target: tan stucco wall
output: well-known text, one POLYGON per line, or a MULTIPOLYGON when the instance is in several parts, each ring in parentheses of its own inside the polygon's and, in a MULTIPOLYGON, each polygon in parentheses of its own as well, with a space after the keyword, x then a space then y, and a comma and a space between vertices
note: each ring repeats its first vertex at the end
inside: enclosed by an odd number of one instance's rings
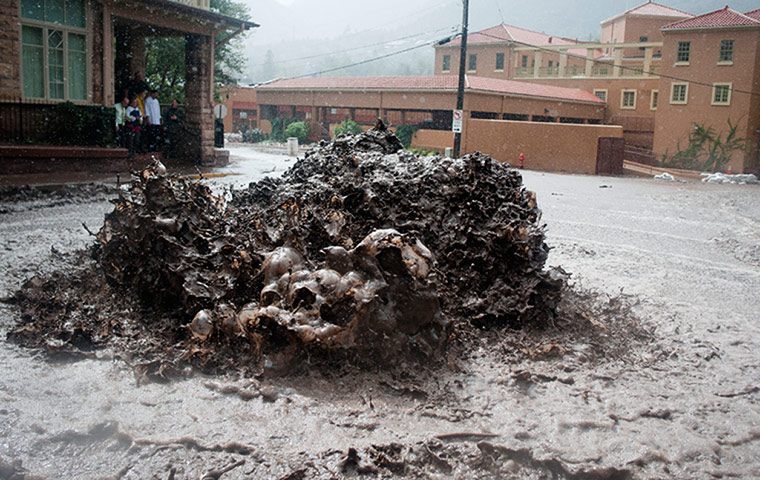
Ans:
POLYGON ((760 100, 755 96, 740 92, 758 91, 760 71, 760 28, 746 29, 730 29, 671 32, 666 32, 663 48, 663 76, 659 83, 661 99, 655 120, 654 153, 659 159, 666 151, 671 154, 678 150, 679 143, 682 150, 688 145, 688 136, 695 123, 713 128, 725 138, 729 119, 739 126, 738 135, 750 141, 752 150, 748 153, 736 152, 731 161, 732 171, 739 172, 756 169, 758 135, 756 131, 760 126, 760 100), (678 81, 668 77, 690 80, 686 105, 670 104, 671 84, 678 81), (730 106, 711 105, 713 92, 712 83, 730 83, 732 87, 730 106), (734 39, 734 57, 732 65, 718 65, 718 53, 722 39, 734 39), (689 65, 675 65, 678 41, 691 41, 691 53, 689 65))
POLYGON ((595 174, 596 168, 598 137, 622 137, 622 128, 617 126, 581 125, 508 121, 480 120, 469 119, 466 123, 462 153, 469 153, 477 150, 490 155, 496 160, 517 165, 520 152, 525 155, 525 166, 529 169, 595 174))
POLYGON ((222 88, 220 92, 224 101, 223 103, 227 109, 227 114, 223 120, 225 132, 233 132, 233 109, 236 109, 235 102, 243 102, 247 104, 256 104, 256 90, 250 87, 240 87, 231 85, 222 88))
POLYGON ((454 142, 454 133, 450 131, 432 130, 417 130, 412 138, 411 147, 428 150, 443 151, 447 148, 453 148, 454 142))

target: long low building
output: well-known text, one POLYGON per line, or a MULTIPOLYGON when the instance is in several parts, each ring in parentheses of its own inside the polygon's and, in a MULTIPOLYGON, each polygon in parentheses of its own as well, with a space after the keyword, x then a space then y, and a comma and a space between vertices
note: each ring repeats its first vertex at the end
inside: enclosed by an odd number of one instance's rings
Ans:
MULTIPOLYGON (((463 105, 462 152, 482 151, 499 160, 515 163, 520 153, 525 153, 531 168, 589 173, 615 173, 599 168, 607 161, 598 159, 600 148, 600 138, 610 138, 622 141, 622 127, 601 125, 606 111, 605 101, 587 91, 511 80, 466 76, 463 105)), ((457 101, 458 77, 440 75, 421 77, 366 77, 285 79, 258 86, 255 90, 257 125, 266 131, 273 118, 296 118, 311 123, 311 138, 327 137, 338 124, 345 120, 352 120, 366 126, 374 124, 379 117, 393 128, 400 125, 414 125, 417 129, 412 143, 413 147, 440 151, 453 145, 452 120, 457 101)), ((618 163, 622 165, 622 155, 618 163)))
MULTIPOLYGON (((433 130, 451 130, 452 111, 456 106, 458 79, 452 76, 421 76, 417 77, 372 77, 306 78, 279 80, 256 87, 259 121, 279 117, 296 117, 316 123, 328 130, 330 125, 348 119, 363 123, 373 123, 379 117, 392 124, 417 124, 427 121, 433 130)), ((604 118, 605 102, 592 94, 581 90, 466 75, 463 108, 465 118, 496 119, 527 121, 596 124, 604 118)))

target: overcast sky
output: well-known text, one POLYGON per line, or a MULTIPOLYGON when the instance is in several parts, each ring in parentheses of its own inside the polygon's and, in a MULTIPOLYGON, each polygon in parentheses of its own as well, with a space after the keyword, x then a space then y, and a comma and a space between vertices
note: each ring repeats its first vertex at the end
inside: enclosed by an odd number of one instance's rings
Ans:
MULTIPOLYGON (((379 28, 389 28, 396 24, 408 25, 410 33, 421 33, 430 29, 444 26, 442 22, 453 25, 461 23, 461 0, 243 0, 249 7, 254 21, 262 25, 254 35, 257 43, 269 43, 288 39, 336 37, 348 31, 357 32, 379 28)), ((470 0, 471 30, 479 30, 503 22, 529 29, 571 37, 584 37, 589 34, 598 35, 599 23, 603 20, 643 3, 643 1, 621 0, 533 0, 529 2, 522 0, 470 0)), ((664 0, 659 3, 695 14, 701 14, 724 7, 727 0, 664 0)), ((739 0, 729 3, 730 8, 743 12, 760 7, 758 0, 739 0)))
MULTIPOLYGON (((393 44, 385 43, 386 47, 382 54, 421 45, 416 51, 393 58, 400 63, 429 58, 432 69, 433 49, 425 44, 447 37, 460 27, 462 11, 462 0, 239 0, 248 5, 252 20, 262 25, 248 34, 245 44, 249 72, 262 69, 267 51, 271 50, 278 65, 286 64, 292 68, 286 72, 278 71, 277 76, 298 75, 317 71, 325 65, 295 64, 292 60, 311 55, 350 50, 350 61, 342 59, 335 61, 358 62, 380 55, 377 45, 369 50, 355 48, 396 40, 393 44)), ((598 40, 602 21, 641 4, 644 0, 495 0, 470 0, 470 32, 478 31, 498 24, 502 22, 531 30, 578 40, 598 40)), ((697 15, 723 8, 726 0, 660 0, 659 3, 697 15)), ((759 0, 736 0, 729 7, 741 12, 760 8, 759 0)))

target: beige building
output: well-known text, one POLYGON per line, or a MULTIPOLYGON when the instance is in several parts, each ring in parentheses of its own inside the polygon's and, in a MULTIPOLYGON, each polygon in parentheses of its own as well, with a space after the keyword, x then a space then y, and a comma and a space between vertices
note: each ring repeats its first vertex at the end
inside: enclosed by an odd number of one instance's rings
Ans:
POLYGON ((760 161, 758 157, 758 144, 760 140, 760 9, 744 14, 727 8, 671 24, 661 29, 664 36, 662 69, 659 87, 662 97, 657 109, 655 122, 654 153, 657 158, 686 149, 690 134, 697 125, 712 129, 725 140, 729 130, 728 121, 737 126, 736 136, 747 141, 748 150, 736 150, 729 162, 733 172, 760 172, 760 161))
POLYGON ((21 144, 49 142, 50 126, 58 122, 56 105, 67 101, 84 108, 113 107, 116 101, 114 90, 116 64, 132 72, 143 71, 146 63, 145 41, 147 37, 183 36, 186 40, 185 62, 186 72, 186 115, 183 144, 185 158, 200 163, 214 163, 216 157, 213 141, 214 48, 218 33, 225 31, 235 34, 257 26, 255 23, 240 20, 211 11, 206 0, 0 0, 0 142, 21 144))

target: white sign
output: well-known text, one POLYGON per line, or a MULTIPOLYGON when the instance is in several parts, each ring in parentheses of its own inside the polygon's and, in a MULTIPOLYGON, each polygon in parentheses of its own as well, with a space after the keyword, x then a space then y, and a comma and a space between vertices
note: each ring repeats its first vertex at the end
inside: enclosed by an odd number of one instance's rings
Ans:
POLYGON ((463 110, 453 110, 452 131, 455 133, 462 133, 462 126, 463 110))
POLYGON ((225 105, 221 104, 217 104, 214 108, 215 118, 219 119, 220 118, 225 118, 227 114, 227 109, 225 105))
POLYGON ((241 119, 246 119, 247 117, 247 112, 240 112, 240 115, 239 115, 241 119))

